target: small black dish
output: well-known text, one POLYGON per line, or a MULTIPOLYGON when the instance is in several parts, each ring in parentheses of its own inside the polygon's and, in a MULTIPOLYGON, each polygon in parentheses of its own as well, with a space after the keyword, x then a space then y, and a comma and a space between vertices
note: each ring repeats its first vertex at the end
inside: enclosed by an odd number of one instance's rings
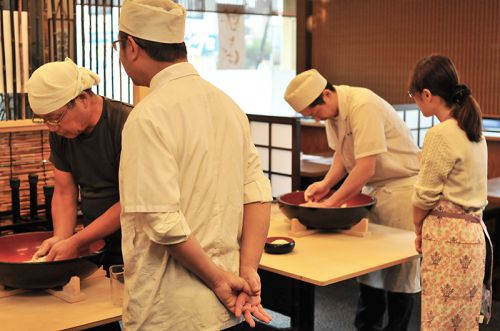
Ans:
POLYGON ((295 246, 295 242, 293 239, 286 237, 268 237, 265 244, 264 248, 265 252, 269 253, 270 254, 285 254, 291 252, 295 246), (288 242, 286 243, 273 243, 273 242, 278 240, 284 240, 288 242))

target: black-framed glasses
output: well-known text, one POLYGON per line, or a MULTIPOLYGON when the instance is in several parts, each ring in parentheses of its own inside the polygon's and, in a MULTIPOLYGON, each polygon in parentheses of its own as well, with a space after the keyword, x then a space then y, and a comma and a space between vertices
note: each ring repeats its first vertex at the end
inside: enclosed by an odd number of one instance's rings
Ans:
POLYGON ((46 118, 35 115, 33 116, 32 121, 34 123, 41 124, 45 124, 51 126, 59 126, 64 117, 69 109, 69 107, 66 107, 62 113, 55 119, 46 118))
POLYGON ((119 39, 118 39, 114 41, 112 41, 112 46, 113 50, 115 50, 117 52, 121 51, 120 50, 120 42, 127 39, 128 38, 121 38, 119 39))

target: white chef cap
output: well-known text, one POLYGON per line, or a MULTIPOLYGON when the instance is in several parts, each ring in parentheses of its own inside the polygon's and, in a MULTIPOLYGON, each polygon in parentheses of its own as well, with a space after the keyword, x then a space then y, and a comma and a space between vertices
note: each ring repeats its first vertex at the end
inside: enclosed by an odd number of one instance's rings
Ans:
POLYGON ((79 95, 85 90, 100 82, 99 76, 95 73, 85 68, 80 68, 70 59, 66 57, 65 61, 61 61, 51 62, 43 65, 33 72, 26 85, 29 103, 33 112, 39 115, 44 115, 52 112, 62 107, 79 95))
POLYGON ((311 69, 297 75, 288 85, 284 95, 285 99, 296 112, 301 112, 313 102, 317 98, 318 98, 326 87, 327 81, 316 69, 311 69))
POLYGON ((119 30, 135 37, 150 41, 172 44, 184 42, 184 36, 186 15, 186 11, 184 7, 170 0, 125 0, 121 10, 119 22, 119 30))

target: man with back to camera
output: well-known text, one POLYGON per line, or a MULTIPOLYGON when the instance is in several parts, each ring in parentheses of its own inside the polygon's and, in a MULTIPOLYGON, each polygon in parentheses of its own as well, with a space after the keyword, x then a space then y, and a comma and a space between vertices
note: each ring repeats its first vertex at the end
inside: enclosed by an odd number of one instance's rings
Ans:
POLYGON ((188 63, 184 38, 186 12, 183 7, 169 0, 143 0, 139 1, 125 1, 121 10, 118 40, 113 43, 120 46, 120 60, 127 73, 136 85, 150 87, 149 93, 133 110, 123 130, 123 147, 120 168, 120 192, 122 207, 121 218, 125 267, 125 286, 123 320, 124 328, 130 330, 242 330, 241 310, 248 324, 253 325, 252 314, 266 323, 270 320, 260 304, 260 281, 257 270, 269 227, 271 193, 269 180, 264 176, 258 154, 251 140, 248 119, 238 106, 223 92, 201 78, 193 66, 188 63))

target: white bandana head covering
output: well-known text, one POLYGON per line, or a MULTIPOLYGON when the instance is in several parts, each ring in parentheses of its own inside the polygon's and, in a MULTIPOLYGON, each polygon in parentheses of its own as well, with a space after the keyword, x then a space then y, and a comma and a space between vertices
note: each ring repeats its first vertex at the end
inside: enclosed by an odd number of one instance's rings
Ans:
POLYGON ((186 11, 184 7, 170 0, 126 0, 122 6, 119 21, 119 30, 135 37, 150 41, 171 44, 184 42, 186 11))
POLYGON ((318 98, 326 87, 327 81, 316 69, 311 69, 297 75, 288 85, 284 95, 285 99, 292 108, 297 112, 301 112, 306 108, 317 98, 318 98))
POLYGON ((95 73, 85 68, 79 67, 70 59, 66 57, 65 61, 61 61, 51 62, 43 65, 33 72, 26 85, 29 103, 31 108, 36 115, 44 115, 57 110, 78 96, 85 90, 100 82, 99 76, 95 73))

